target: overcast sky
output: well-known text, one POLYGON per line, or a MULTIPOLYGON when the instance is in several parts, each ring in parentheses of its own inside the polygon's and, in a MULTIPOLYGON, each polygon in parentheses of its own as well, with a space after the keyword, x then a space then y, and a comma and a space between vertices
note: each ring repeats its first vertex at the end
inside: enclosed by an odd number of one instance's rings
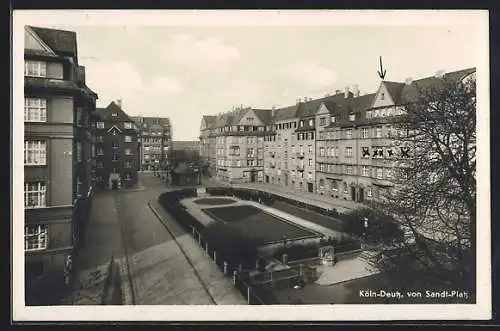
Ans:
POLYGON ((471 28, 466 19, 460 24, 397 26, 365 25, 304 26, 291 24, 276 26, 267 25, 227 26, 161 26, 115 25, 61 25, 48 18, 44 26, 72 30, 77 33, 79 64, 86 66, 88 86, 99 94, 98 106, 104 107, 113 100, 122 99, 124 110, 130 115, 158 116, 171 117, 174 140, 197 140, 202 114, 217 114, 238 105, 266 108, 292 105, 297 98, 309 97, 316 98, 357 83, 362 94, 375 92, 380 82, 377 72, 381 55, 387 72, 386 80, 403 81, 409 77, 418 78, 432 75, 439 70, 451 71, 477 66, 483 51, 474 45, 479 30, 471 28))

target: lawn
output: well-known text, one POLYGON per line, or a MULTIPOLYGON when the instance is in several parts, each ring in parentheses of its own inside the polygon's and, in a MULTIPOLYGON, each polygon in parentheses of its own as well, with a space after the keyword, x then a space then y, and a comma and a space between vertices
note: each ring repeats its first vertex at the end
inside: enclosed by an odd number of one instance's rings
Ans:
POLYGON ((286 235, 289 240, 301 239, 318 237, 319 234, 267 213, 260 209, 253 206, 244 205, 234 206, 212 208, 202 209, 202 211, 215 220, 236 228, 246 235, 250 237, 261 239, 264 243, 270 243, 280 241, 286 235))

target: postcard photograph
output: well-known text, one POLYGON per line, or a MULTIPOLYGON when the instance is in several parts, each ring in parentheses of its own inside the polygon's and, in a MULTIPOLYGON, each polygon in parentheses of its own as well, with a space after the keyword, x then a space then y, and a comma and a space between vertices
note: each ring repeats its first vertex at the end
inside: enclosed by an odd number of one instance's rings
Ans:
POLYGON ((49 11, 18 10, 13 14, 13 118, 12 308, 14 320, 115 321, 224 321, 243 320, 322 321, 485 319, 491 318, 489 87, 488 12, 476 10, 394 11, 360 10, 274 11, 77 10, 49 11))

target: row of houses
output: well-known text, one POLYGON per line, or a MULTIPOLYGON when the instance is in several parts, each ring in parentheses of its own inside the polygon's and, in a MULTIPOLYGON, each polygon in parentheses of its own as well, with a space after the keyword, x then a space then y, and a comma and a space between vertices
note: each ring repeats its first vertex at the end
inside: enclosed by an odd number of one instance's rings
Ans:
POLYGON ((200 153, 211 174, 221 180, 232 183, 251 182, 269 183, 297 191, 304 191, 346 200, 361 201, 378 197, 384 189, 393 186, 393 180, 396 175, 395 161, 409 156, 409 150, 402 146, 395 146, 394 141, 401 133, 393 126, 399 116, 404 113, 404 105, 414 99, 420 88, 427 88, 440 83, 442 79, 463 80, 475 74, 475 67, 447 73, 441 71, 432 76, 416 80, 408 79, 404 82, 382 81, 375 93, 360 95, 357 85, 319 99, 300 98, 295 105, 276 109, 257 109, 242 107, 221 114, 203 116, 200 131, 200 153))
POLYGON ((50 291, 52 284, 60 285, 71 259, 82 240, 90 213, 93 194, 96 188, 117 188, 134 186, 137 181, 137 171, 157 164, 166 159, 171 135, 169 118, 131 117, 122 109, 121 101, 112 102, 105 108, 96 108, 98 95, 86 85, 85 67, 78 64, 77 36, 75 32, 29 26, 24 29, 24 195, 25 232, 24 241, 27 296, 43 287, 50 291))

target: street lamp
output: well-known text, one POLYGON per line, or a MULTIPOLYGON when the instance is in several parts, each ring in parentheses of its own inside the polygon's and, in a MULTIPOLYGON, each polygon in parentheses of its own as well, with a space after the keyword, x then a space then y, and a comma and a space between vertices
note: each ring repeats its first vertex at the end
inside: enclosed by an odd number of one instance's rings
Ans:
POLYGON ((363 217, 363 238, 366 245, 367 238, 368 224, 368 219, 367 217, 363 217))

